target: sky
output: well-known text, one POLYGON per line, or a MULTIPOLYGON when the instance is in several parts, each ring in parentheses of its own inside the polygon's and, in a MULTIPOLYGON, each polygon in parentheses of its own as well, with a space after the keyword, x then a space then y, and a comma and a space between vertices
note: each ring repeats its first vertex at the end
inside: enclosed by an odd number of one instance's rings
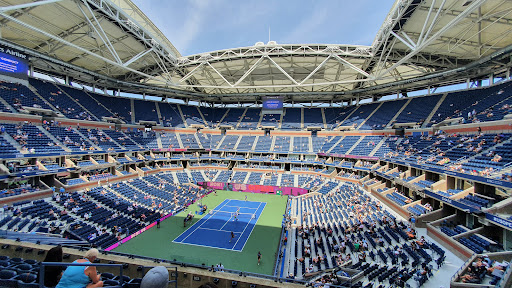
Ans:
POLYGON ((154 23, 166 36, 177 49, 184 56, 225 49, 252 46, 257 42, 268 43, 270 30, 271 40, 281 44, 340 44, 371 45, 378 31, 395 1, 391 0, 241 0, 132 0, 154 23))

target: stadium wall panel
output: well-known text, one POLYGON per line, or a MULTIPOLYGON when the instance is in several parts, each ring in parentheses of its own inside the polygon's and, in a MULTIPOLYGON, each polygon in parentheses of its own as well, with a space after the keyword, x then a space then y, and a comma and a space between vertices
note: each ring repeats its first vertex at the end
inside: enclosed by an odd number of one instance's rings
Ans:
POLYGON ((436 241, 443 244, 444 247, 451 247, 450 251, 460 258, 465 261, 470 258, 473 253, 472 251, 456 241, 456 240, 441 232, 433 226, 431 224, 427 224, 427 235, 431 237, 436 241))

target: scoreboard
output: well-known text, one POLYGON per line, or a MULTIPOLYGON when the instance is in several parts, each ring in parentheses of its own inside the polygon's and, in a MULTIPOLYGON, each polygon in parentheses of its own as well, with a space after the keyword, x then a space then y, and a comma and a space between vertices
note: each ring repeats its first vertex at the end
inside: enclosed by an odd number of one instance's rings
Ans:
POLYGON ((278 114, 282 113, 283 109, 283 97, 281 96, 265 96, 263 97, 262 98, 262 112, 265 114, 278 114))
POLYGON ((28 57, 26 54, 14 49, 4 46, 0 45, 0 75, 2 75, 27 81, 28 79, 28 71, 29 67, 28 62, 28 57))

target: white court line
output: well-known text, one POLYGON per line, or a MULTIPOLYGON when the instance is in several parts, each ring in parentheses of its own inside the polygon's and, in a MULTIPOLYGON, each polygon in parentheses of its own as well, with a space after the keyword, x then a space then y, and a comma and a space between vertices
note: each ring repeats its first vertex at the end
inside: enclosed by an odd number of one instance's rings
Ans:
MULTIPOLYGON (((219 249, 228 251, 241 252, 242 252, 242 250, 238 250, 223 248, 216 246, 203 245, 190 243, 185 243, 175 242, 178 243, 186 245, 190 245, 194 246, 203 247, 219 249)), ((205 229, 203 228, 202 228, 200 229, 205 229)))
MULTIPOLYGON (((229 207, 240 208, 253 210, 257 210, 258 208, 259 207, 255 208, 249 207, 237 206, 233 206, 227 205, 223 207, 229 207)), ((229 212, 227 211, 222 211, 225 212, 229 212)), ((261 201, 260 203, 262 203, 261 201)))
MULTIPOLYGON (((217 231, 222 232, 229 232, 226 230, 221 230, 209 228, 205 228, 203 227, 198 229, 205 230, 217 231)), ((241 232, 232 232, 235 234, 239 234, 243 232, 241 232)))
MULTIPOLYGON (((250 224, 250 223, 252 220, 251 218, 251 221, 249 221, 242 232, 241 237, 245 231, 250 224)), ((245 245, 249 239, 249 238, 252 233, 252 229, 251 232, 247 238, 245 244, 244 242, 244 247, 245 245)), ((238 238, 234 246, 232 247, 236 247, 236 246, 238 242, 241 238, 242 237, 238 238)), ((259 208, 263 202, 260 202, 259 206, 258 206, 257 210, 259 210, 259 208)), ((257 221, 256 221, 253 226, 254 227, 256 225, 257 221)), ((259 219, 259 215, 258 218, 256 219, 259 219)), ((242 249, 243 251, 243 248, 242 249)))
MULTIPOLYGON (((222 211, 222 212, 227 213, 232 213, 230 214, 230 218, 228 219, 220 229, 221 230, 227 225, 233 216, 231 216, 233 212, 226 211, 222 211)), ((239 207, 237 206, 232 206, 228 205, 228 207, 239 207)), ((231 200, 230 198, 226 204, 230 202, 231 200)), ((223 209, 226 205, 222 207, 223 209)), ((220 211, 219 209, 218 211, 220 211)))
MULTIPOLYGON (((207 215, 211 217, 209 217, 202 223, 189 234, 188 236, 181 240, 181 242, 176 242, 177 243, 181 243, 187 239, 189 237, 200 227, 205 223, 212 217, 216 214, 216 212, 212 214, 207 215)), ((176 238, 175 239, 178 239, 182 234, 186 232, 193 227, 193 226, 186 230, 182 233, 176 238)), ((206 218, 204 217, 194 224, 194 225, 198 223, 200 221, 206 218)), ((222 206, 223 208, 229 201, 222 206)), ((172 241, 175 242, 174 240, 172 241)))
MULTIPOLYGON (((265 202, 257 202, 255 203, 259 203, 258 208, 254 208, 244 207, 243 208, 250 209, 256 209, 255 215, 257 213, 263 203, 263 208, 257 218, 255 224, 254 222, 253 228, 245 241, 244 245, 241 250, 234 249, 239 241, 240 241, 241 237, 247 228, 251 223, 252 219, 248 222, 242 232, 233 232, 236 234, 240 234, 240 236, 235 243, 232 249, 223 248, 216 246, 205 245, 189 243, 184 243, 184 241, 193 234, 199 229, 217 231, 227 232, 226 230, 222 230, 200 227, 218 212, 231 213, 231 212, 216 210, 216 212, 212 214, 209 214, 209 217, 205 219, 205 217, 201 218, 200 220, 206 219, 203 223, 196 228, 186 237, 180 242, 174 241, 171 242, 200 247, 204 247, 213 248, 230 251, 242 252, 252 233, 259 219, 266 204, 265 202)), ((245 202, 241 200, 227 199, 228 201, 218 209, 221 209, 227 206, 229 207, 230 205, 225 205, 232 201, 240 201, 245 202)), ((177 239, 184 233, 188 231, 188 228, 176 238, 177 239)), ((230 221, 228 220, 222 227, 221 229, 230 221)), ((242 207, 238 206, 231 206, 232 207, 238 207, 242 208, 242 207)), ((249 202, 254 202, 256 201, 246 201, 249 202)))
MULTIPOLYGON (((264 204, 263 208, 260 213, 258 217, 257 216, 257 220, 254 224, 254 226, 247 238, 246 243, 245 241, 244 245, 240 251, 243 251, 244 248, 248 241, 249 241, 250 237, 251 236, 255 226, 256 226, 257 223, 259 219, 262 214, 263 211, 266 206, 267 203, 263 202, 259 205, 264 204)), ((259 210, 259 207, 258 208, 259 210)))
POLYGON ((259 203, 263 203, 260 201, 254 201, 246 200, 248 201, 236 199, 228 199, 231 201, 239 201, 243 203, 248 202, 259 203))

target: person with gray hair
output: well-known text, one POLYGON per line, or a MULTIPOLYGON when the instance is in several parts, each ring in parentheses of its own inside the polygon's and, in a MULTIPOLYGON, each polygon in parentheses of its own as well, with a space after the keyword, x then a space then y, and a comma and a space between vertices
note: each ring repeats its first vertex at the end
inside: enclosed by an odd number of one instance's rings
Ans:
POLYGON ((140 287, 143 288, 163 288, 168 287, 169 278, 169 274, 167 269, 163 266, 156 266, 147 272, 143 278, 140 287))
MULTIPOLYGON (((64 272, 56 288, 92 288, 103 287, 103 283, 99 274, 98 274, 95 266, 69 266, 64 272)), ((94 262, 98 256, 100 252, 94 248, 87 251, 83 259, 77 259, 72 263, 81 263, 90 264, 94 262)))

